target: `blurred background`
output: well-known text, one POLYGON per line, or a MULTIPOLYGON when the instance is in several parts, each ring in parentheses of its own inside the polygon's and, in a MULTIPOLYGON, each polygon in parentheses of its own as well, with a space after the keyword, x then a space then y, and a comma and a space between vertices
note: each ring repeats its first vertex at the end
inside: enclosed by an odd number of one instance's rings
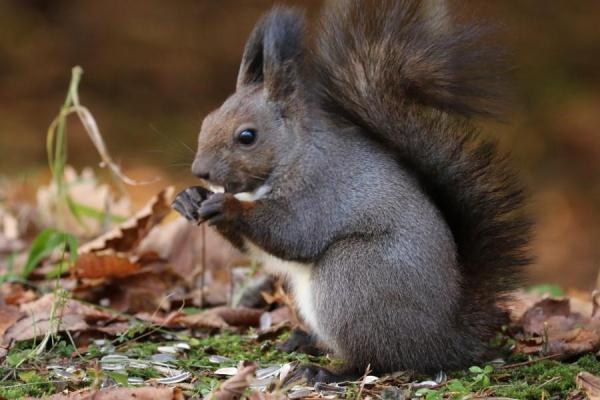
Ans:
MULTIPOLYGON (((258 17, 274 3, 266 0, 181 0, 174 2, 151 0, 80 0, 0 0, 0 176, 25 182, 47 177, 45 136, 49 124, 63 103, 73 65, 81 65, 85 71, 80 89, 81 102, 94 113, 114 158, 133 176, 144 179, 162 176, 161 185, 190 183, 189 165, 202 117, 218 105, 233 91, 239 61, 245 41, 258 17)), ((512 152, 512 160, 531 192, 531 208, 537 222, 533 247, 537 260, 530 270, 531 283, 548 282, 585 290, 595 286, 600 265, 600 30, 598 23, 599 1, 553 2, 538 0, 513 0, 499 2, 470 1, 463 7, 468 13, 488 19, 501 27, 497 39, 510 51, 513 68, 511 110, 506 123, 485 123, 484 131, 499 138, 503 149, 512 152)), ((79 126, 74 122, 69 134, 69 162, 79 168, 97 165, 98 155, 79 126)), ((318 0, 283 1, 305 7, 313 18, 322 3, 318 0)))

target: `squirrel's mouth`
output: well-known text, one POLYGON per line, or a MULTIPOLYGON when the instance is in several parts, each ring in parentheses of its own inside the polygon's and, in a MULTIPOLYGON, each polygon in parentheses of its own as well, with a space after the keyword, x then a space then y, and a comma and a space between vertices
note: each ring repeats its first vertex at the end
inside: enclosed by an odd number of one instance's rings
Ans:
MULTIPOLYGON (((259 186, 255 189, 251 191, 246 191, 238 192, 234 193, 234 197, 240 201, 251 202, 259 200, 271 192, 272 188, 268 183, 265 182, 259 186)), ((200 179, 199 185, 210 191, 214 193, 222 193, 226 191, 224 186, 220 185, 214 183, 204 179, 200 179)))

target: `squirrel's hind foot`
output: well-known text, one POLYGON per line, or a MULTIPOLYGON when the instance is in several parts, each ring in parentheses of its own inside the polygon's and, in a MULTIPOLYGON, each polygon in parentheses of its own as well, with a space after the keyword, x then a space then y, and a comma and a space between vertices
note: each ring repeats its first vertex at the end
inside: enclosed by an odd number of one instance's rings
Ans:
POLYGON ((313 385, 317 383, 332 383, 355 380, 361 375, 353 373, 333 371, 327 368, 312 364, 304 364, 299 366, 290 373, 284 382, 284 386, 290 386, 296 383, 303 381, 310 385, 313 385))
POLYGON ((317 342, 313 336, 305 331, 298 329, 294 329, 288 339, 276 346, 277 350, 288 353, 294 352, 307 354, 314 356, 320 356, 326 354, 323 350, 319 348, 317 342))

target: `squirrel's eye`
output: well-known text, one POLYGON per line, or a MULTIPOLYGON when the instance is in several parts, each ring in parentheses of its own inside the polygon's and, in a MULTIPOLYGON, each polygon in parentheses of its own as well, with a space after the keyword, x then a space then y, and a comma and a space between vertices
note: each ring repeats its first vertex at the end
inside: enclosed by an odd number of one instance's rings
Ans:
POLYGON ((237 138, 238 142, 242 144, 247 146, 251 145, 255 142, 257 138, 257 134, 255 130, 251 129, 246 129, 240 132, 239 131, 237 138))

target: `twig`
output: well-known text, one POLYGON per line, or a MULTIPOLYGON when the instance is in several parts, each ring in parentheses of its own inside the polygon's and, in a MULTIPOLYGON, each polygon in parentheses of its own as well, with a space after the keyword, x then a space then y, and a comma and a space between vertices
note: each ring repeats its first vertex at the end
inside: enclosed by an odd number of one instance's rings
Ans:
POLYGON ((234 282, 233 272, 233 268, 234 268, 232 263, 229 263, 228 267, 229 279, 229 285, 228 302, 228 306, 232 307, 233 305, 234 282))
POLYGON ((202 247, 201 252, 201 259, 200 282, 200 308, 204 308, 204 295, 205 285, 206 263, 206 228, 205 224, 201 224, 201 237, 202 235, 201 243, 202 247))
POLYGON ((548 384, 556 381, 561 379, 561 377, 560 376, 556 376, 552 378, 541 384, 537 386, 537 389, 539 389, 548 384))
POLYGON ((370 363, 365 370, 363 377, 362 377, 360 385, 359 390, 356 397, 357 400, 360 400, 363 392, 367 376, 368 376, 371 371, 370 367, 370 363))
POLYGON ((543 360, 550 359, 558 358, 562 355, 558 354, 552 354, 554 355, 550 355, 531 360, 526 361, 507 365, 499 367, 499 369, 510 369, 522 366, 530 365, 543 360))

